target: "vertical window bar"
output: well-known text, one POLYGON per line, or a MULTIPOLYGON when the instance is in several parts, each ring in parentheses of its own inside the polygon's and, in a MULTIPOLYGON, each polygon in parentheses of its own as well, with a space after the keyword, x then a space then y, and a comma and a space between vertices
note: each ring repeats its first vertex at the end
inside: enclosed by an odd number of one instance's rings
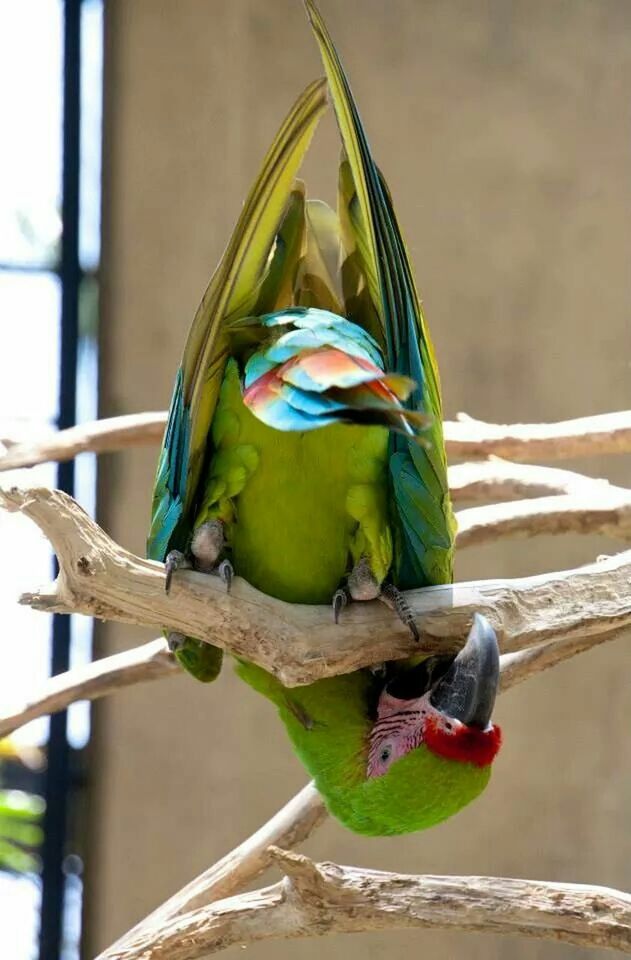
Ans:
MULTIPOLYGON (((62 429, 74 425, 76 407, 79 292, 81 278, 79 258, 80 93, 80 28, 81 0, 64 0, 62 222, 61 268, 61 355, 58 427, 62 429)), ((48 762, 44 789, 46 804, 42 858, 42 894, 39 960, 57 960, 61 953, 65 879, 63 869, 66 842, 70 779, 66 712, 51 716, 48 749, 48 762)), ((70 617, 55 615, 53 622, 51 675, 68 670, 70 645, 70 617)), ((58 465, 57 486, 72 495, 74 484, 74 463, 70 461, 58 465)))

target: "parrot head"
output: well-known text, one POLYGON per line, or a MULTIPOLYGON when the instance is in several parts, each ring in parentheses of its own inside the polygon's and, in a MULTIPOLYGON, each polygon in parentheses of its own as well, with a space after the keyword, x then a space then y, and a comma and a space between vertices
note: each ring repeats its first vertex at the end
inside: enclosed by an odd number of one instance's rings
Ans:
POLYGON ((429 658, 385 681, 368 670, 322 679, 306 686, 287 689, 259 667, 241 662, 237 669, 244 680, 275 703, 298 756, 311 775, 330 812, 348 828, 363 835, 397 835, 428 828, 452 816, 480 794, 490 779, 492 763, 501 745, 501 730, 490 721, 499 682, 499 653, 495 633, 483 616, 476 615, 465 646, 456 656, 429 658))
POLYGON ((466 645, 432 685, 428 661, 387 683, 377 704, 377 718, 370 736, 367 770, 368 778, 383 776, 397 760, 424 744, 427 750, 439 757, 484 768, 491 764, 501 745, 501 730, 490 722, 499 680, 499 654, 495 635, 486 618, 476 614, 466 645), (419 682, 428 689, 419 694, 419 682))

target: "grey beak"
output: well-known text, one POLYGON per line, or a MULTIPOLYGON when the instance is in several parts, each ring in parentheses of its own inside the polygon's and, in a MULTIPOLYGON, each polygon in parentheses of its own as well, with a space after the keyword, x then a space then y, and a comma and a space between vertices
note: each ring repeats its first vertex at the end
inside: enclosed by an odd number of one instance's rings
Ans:
POLYGON ((431 693, 430 700, 432 705, 446 715, 470 726, 486 729, 491 719, 499 684, 499 650, 495 632, 485 617, 475 613, 474 621, 465 645, 431 693))

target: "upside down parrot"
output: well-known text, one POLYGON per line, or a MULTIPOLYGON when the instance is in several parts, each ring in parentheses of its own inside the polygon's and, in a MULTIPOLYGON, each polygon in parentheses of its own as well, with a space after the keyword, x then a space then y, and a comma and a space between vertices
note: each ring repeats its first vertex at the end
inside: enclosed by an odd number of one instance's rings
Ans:
MULTIPOLYGON (((265 593, 292 603, 331 603, 336 621, 348 602, 382 598, 418 636, 403 590, 451 581, 455 526, 448 493, 439 379, 433 351, 387 185, 374 162, 344 70, 323 21, 312 0, 305 1, 328 79, 312 83, 294 105, 268 152, 224 254, 195 315, 177 376, 155 482, 147 555, 166 564, 166 589, 178 567, 190 567, 223 577, 229 590, 234 572, 265 593), (296 175, 326 104, 327 83, 342 141, 337 210, 309 197, 296 175)), ((489 623, 477 615, 465 646, 457 656, 418 657, 374 671, 367 669, 289 689, 256 665, 239 660, 238 674, 275 704, 296 751, 316 783, 330 811, 354 831, 373 835, 402 833, 427 827, 453 814, 484 790, 501 735, 491 721, 499 674, 498 644, 489 623)), ((213 680, 221 668, 222 651, 195 639, 169 633, 169 642, 183 666, 200 680, 213 680)))

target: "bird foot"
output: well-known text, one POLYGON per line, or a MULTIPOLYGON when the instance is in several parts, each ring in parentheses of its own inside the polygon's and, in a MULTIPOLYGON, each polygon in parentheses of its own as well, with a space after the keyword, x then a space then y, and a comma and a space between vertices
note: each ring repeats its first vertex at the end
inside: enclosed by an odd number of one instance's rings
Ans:
POLYGON ((411 610, 403 594, 393 584, 383 584, 379 599, 398 615, 399 619, 409 628, 415 641, 420 642, 420 636, 411 610))
POLYGON ((170 631, 166 636, 168 647, 170 652, 175 654, 183 647, 186 639, 185 635, 181 633, 173 631, 170 631))
POLYGON ((173 573, 177 570, 182 569, 190 569, 193 565, 190 557, 178 550, 172 550, 167 555, 165 562, 166 573, 165 586, 165 592, 169 595, 173 573))

